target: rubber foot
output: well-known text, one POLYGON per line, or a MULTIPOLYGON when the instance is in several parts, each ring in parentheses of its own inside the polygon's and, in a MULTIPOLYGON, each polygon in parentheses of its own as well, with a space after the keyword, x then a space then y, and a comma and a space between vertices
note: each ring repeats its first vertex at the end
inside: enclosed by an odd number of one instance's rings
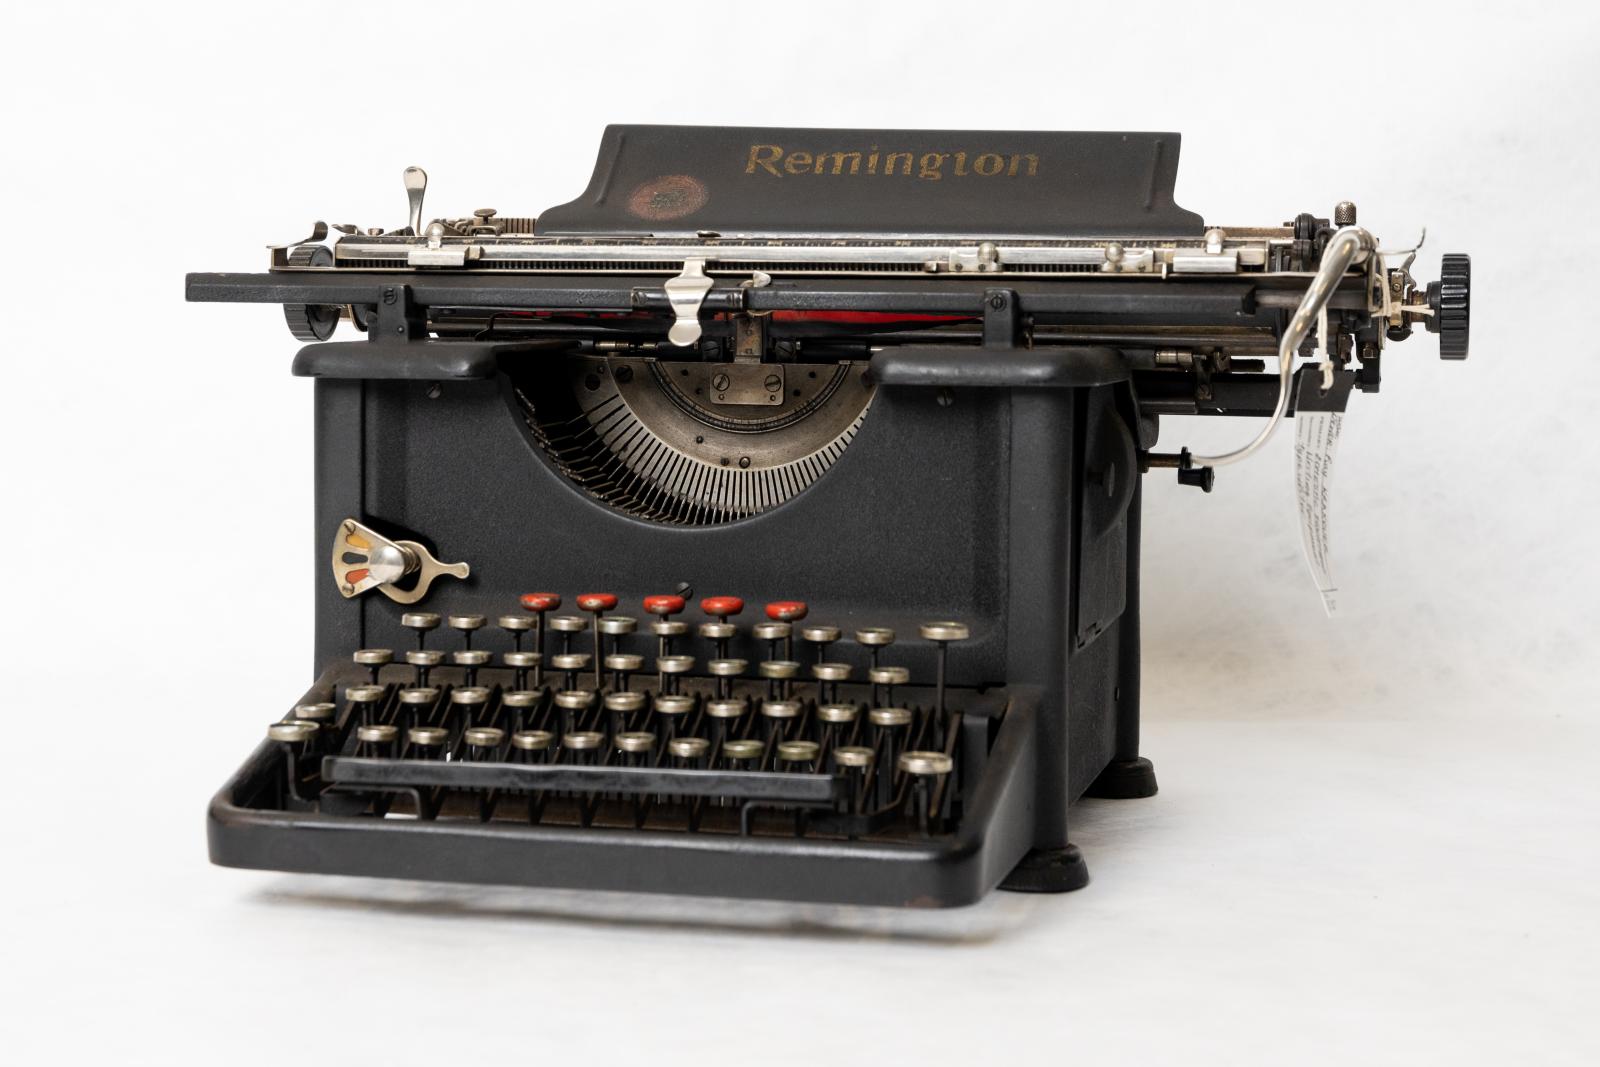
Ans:
POLYGON ((1087 867, 1079 849, 1074 845, 1069 844, 1060 849, 1031 850, 1000 884, 1001 889, 1018 892, 1047 893, 1064 893, 1083 888, 1090 882, 1087 867))
POLYGON ((1093 798, 1114 799, 1131 799, 1144 798, 1156 795, 1158 789, 1152 762, 1141 756, 1130 760, 1112 761, 1090 785, 1083 795, 1093 798))

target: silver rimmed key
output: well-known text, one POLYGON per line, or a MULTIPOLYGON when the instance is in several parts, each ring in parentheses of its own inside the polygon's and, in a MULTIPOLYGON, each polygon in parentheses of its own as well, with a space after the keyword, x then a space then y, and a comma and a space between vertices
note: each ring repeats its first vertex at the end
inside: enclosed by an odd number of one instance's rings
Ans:
POLYGON ((570 754, 572 761, 581 764, 590 764, 594 762, 594 758, 605 741, 605 734, 594 731, 571 731, 563 734, 561 740, 561 748, 564 753, 570 754))
POLYGON ((505 739, 505 733, 501 728, 490 726, 470 727, 462 734, 467 746, 467 755, 470 760, 481 761, 491 760, 505 739))
POLYGON ((440 614, 429 612, 407 612, 402 614, 400 621, 402 626, 412 630, 417 636, 417 649, 425 648, 426 635, 440 626, 442 620, 440 614))
POLYGON ((735 658, 720 658, 709 661, 706 665, 707 672, 716 679, 715 690, 717 698, 722 699, 731 695, 734 680, 741 676, 748 666, 747 661, 735 658))
POLYGON ((479 669, 489 664, 491 657, 490 653, 485 650, 466 649, 452 653, 451 660, 453 665, 463 668, 465 684, 470 687, 477 685, 477 674, 479 669))
POLYGON ((448 626, 461 634, 463 642, 463 649, 472 649, 472 637, 476 631, 484 627, 487 621, 486 616, 474 614, 449 615, 446 621, 448 626))
POLYGON ((576 729, 579 715, 587 710, 593 702, 594 696, 592 691, 582 689, 570 688, 557 691, 554 696, 554 703, 560 714, 561 732, 565 734, 576 729))
POLYGON ((669 741, 680 733, 682 720, 694 709, 695 700, 693 696, 685 694, 657 693, 653 702, 653 709, 661 726, 661 735, 669 741))
POLYGON ((528 725, 527 720, 530 710, 537 706, 541 693, 534 690, 517 689, 501 692, 501 704, 511 711, 511 723, 514 731, 522 730, 528 725))
POLYGON ((491 694, 490 688, 471 685, 454 687, 450 694, 450 703, 454 709, 460 709, 463 726, 472 726, 488 702, 491 694))
POLYGON ((437 687, 426 686, 404 688, 399 691, 398 699, 401 704, 413 708, 432 706, 438 699, 440 691, 437 687))
POLYGON ((360 649, 353 654, 353 660, 356 664, 366 667, 369 671, 369 679, 372 684, 378 684, 380 668, 393 662, 394 654, 392 650, 386 649, 360 649))
POLYGON ((608 663, 613 656, 623 655, 622 646, 622 638, 637 631, 637 620, 627 616, 606 616, 596 620, 597 636, 602 634, 611 637, 611 650, 609 655, 598 661, 605 664, 607 670, 613 670, 608 663))
POLYGON ((965 641, 969 636, 969 629, 964 623, 949 621, 924 623, 920 628, 920 634, 923 639, 934 642, 937 646, 936 671, 936 712, 941 723, 944 719, 947 657, 948 645, 953 642, 965 641))
POLYGON ((707 739, 698 737, 678 737, 668 743, 668 750, 681 767, 698 768, 709 752, 711 744, 707 739))
POLYGON ((514 688, 521 690, 528 688, 530 673, 542 663, 542 656, 536 652, 517 650, 502 654, 503 665, 514 669, 514 688))
POLYGON ((911 804, 916 817, 919 829, 924 834, 929 834, 934 783, 950 773, 953 768, 953 760, 949 755, 938 751, 908 751, 900 754, 896 762, 897 770, 911 778, 911 804))
POLYGON ((585 670, 591 661, 588 653, 564 652, 550 657, 549 664, 554 670, 561 672, 563 680, 563 689, 577 689, 577 675, 585 670))
POLYGON ((790 660, 787 644, 791 640, 793 628, 791 623, 783 621, 769 621, 756 624, 752 629, 753 636, 768 643, 768 660, 790 660), (780 644, 786 646, 780 657, 780 644))
MULTIPOLYGON (((354 719, 363 724, 373 722, 377 706, 383 699, 387 691, 386 687, 378 685, 347 686, 344 694, 354 719)), ((325 717, 325 721, 331 722, 333 716, 331 710, 325 717)))
POLYGON ((864 746, 841 746, 830 750, 829 757, 836 770, 844 775, 847 783, 845 802, 847 812, 853 814, 860 809, 864 796, 864 786, 875 756, 874 749, 864 746))
POLYGON ((399 731, 395 725, 387 723, 362 725, 357 728, 356 735, 361 755, 371 758, 385 758, 392 755, 394 743, 398 739, 399 731))
POLYGON ((294 747, 297 755, 301 745, 305 746, 318 736, 321 728, 315 721, 294 719, 272 723, 268 728, 267 735, 269 739, 282 744, 294 747))
POLYGON ((584 632, 589 628, 589 620, 587 616, 567 615, 557 615, 548 619, 547 625, 553 631, 561 635, 561 653, 566 654, 571 653, 574 635, 584 632))
POLYGON ((646 696, 643 692, 621 691, 615 691, 605 694, 603 700, 604 707, 610 715, 613 735, 625 731, 625 727, 631 717, 643 710, 647 702, 646 696))
POLYGON ((497 618, 496 623, 498 627, 511 635, 515 651, 522 652, 525 635, 534 628, 534 620, 528 616, 508 615, 502 615, 497 618))
POLYGON ((876 745, 882 752, 882 759, 876 779, 877 805, 881 807, 888 805, 892 798, 893 774, 899 750, 904 746, 913 718, 912 710, 902 707, 880 707, 869 710, 869 719, 876 745))
POLYGON ((428 760, 438 758, 441 753, 450 733, 444 727, 424 725, 411 727, 406 733, 409 746, 407 754, 413 758, 428 760))
POLYGON ((870 658, 868 667, 875 668, 879 665, 879 657, 881 650, 892 644, 895 639, 895 630, 885 627, 869 627, 855 631, 854 638, 857 644, 868 649, 870 658))
POLYGON ((838 703, 838 684, 849 680, 852 669, 849 664, 833 662, 817 662, 812 665, 811 674, 819 682, 819 692, 823 693, 827 703, 838 703))
POLYGON ((757 739, 729 739, 722 744, 721 753, 727 767, 736 770, 749 770, 761 759, 765 751, 765 743, 757 739))
POLYGON ((511 741, 512 747, 519 752, 529 754, 523 758, 529 758, 538 753, 547 753, 553 747, 555 736, 551 731, 536 730, 521 730, 512 734, 511 741))
POLYGON ((605 613, 616 608, 618 601, 617 595, 609 593, 592 593, 580 593, 575 599, 576 607, 592 616, 594 623, 594 644, 593 648, 594 686, 596 690, 603 688, 602 666, 604 655, 603 645, 605 613))
POLYGON ((813 646, 815 654, 814 662, 821 663, 827 660, 826 653, 828 646, 840 639, 841 635, 841 630, 837 626, 811 624, 803 626, 800 631, 801 638, 813 646))
POLYGON ((873 686, 874 703, 893 706, 894 702, 894 687, 909 684, 910 674, 907 668, 900 666, 876 666, 869 669, 868 677, 873 686))
POLYGON ((615 735, 614 742, 618 751, 631 756, 646 755, 654 749, 656 741, 656 734, 646 731, 625 731, 615 735))
POLYGON ((874 750, 864 746, 841 746, 832 750, 831 755, 836 766, 854 768, 864 768, 870 766, 874 758, 874 750))
POLYGON ((419 687, 426 687, 429 683, 430 672, 443 662, 443 653, 436 650, 419 649, 408 651, 405 656, 406 663, 415 669, 415 675, 414 684, 419 687))
POLYGON ((614 653, 606 657, 605 666, 613 674, 613 687, 620 692, 629 690, 631 675, 643 668, 644 658, 638 654, 614 653))
MULTIPOLYGON (((332 722, 336 711, 336 704, 329 702, 312 702, 296 705, 291 712, 294 719, 309 721, 325 724, 332 722)), ((368 687, 350 687, 346 692, 346 699, 353 704, 359 703, 353 693, 356 690, 368 687)), ((384 690, 379 687, 379 698, 384 690)))
POLYGON ((803 710, 803 706, 799 700, 769 700, 762 703, 760 713, 766 740, 773 742, 783 739, 790 728, 796 723, 803 710))
POLYGON ((658 686, 664 693, 678 693, 680 677, 692 671, 695 662, 694 657, 686 655, 665 655, 657 658, 656 664, 658 672, 658 686))
POLYGON ((779 763, 788 765, 785 769, 793 770, 799 768, 810 769, 820 754, 820 747, 817 742, 797 739, 780 742, 775 750, 779 763))

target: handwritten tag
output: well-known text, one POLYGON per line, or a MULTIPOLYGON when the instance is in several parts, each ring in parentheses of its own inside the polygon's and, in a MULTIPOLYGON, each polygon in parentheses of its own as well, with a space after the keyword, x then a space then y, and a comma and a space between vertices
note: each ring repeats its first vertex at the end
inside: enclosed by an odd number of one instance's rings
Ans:
POLYGON ((1298 411, 1296 415, 1295 482, 1301 536, 1304 553, 1328 617, 1336 614, 1336 587, 1332 578, 1329 509, 1333 464, 1342 428, 1343 413, 1335 411, 1298 411))

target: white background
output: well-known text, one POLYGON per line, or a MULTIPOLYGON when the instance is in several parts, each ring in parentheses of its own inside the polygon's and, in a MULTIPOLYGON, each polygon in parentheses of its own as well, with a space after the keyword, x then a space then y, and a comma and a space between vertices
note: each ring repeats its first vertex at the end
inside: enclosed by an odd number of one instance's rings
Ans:
MULTIPOLYGON (((3 471, 4 772, 0 772, 0 1060, 10 1063, 374 1063, 591 1062, 1596 1063, 1600 969, 1600 702, 1595 699, 1597 280, 1594 258, 1600 33, 1591 5, 1121 5, 728 3, 521 5, 9 5, 3 19, 3 471), (1145 498, 1146 744, 1163 788, 1151 801, 1084 803, 1074 827, 1095 881, 1069 897, 995 896, 974 908, 934 914, 361 882, 210 869, 201 821, 208 797, 309 677, 310 387, 287 374, 294 346, 275 307, 184 304, 185 271, 260 269, 264 244, 301 239, 313 219, 401 225, 403 166, 428 167, 432 211, 532 214, 581 191, 606 122, 1182 130, 1179 202, 1218 224, 1271 224, 1347 197, 1391 248, 1429 231, 1418 274, 1432 279, 1443 250, 1474 255, 1472 359, 1447 366, 1424 334, 1390 351, 1382 395, 1355 397, 1338 465, 1333 537, 1344 616, 1324 620, 1298 553, 1287 434, 1205 496, 1154 477, 1145 498)), ((1254 425, 1168 421, 1162 447, 1229 445, 1254 425)))

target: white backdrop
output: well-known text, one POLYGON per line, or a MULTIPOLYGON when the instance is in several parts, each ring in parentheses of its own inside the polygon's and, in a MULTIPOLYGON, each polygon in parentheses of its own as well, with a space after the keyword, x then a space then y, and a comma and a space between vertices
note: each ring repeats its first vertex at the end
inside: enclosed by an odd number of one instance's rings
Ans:
MULTIPOLYGON (((1335 7, 928 3, 915 4, 253 5, 12 5, 0 19, 4 206, 4 646, 11 660, 5 699, 0 1055, 6 1062, 281 1063, 291 1054, 403 1065, 575 1056, 579 1062, 764 1061, 1207 1063, 1595 1063, 1600 704, 1595 698, 1597 450, 1588 414, 1600 390, 1592 244, 1600 26, 1589 5, 1339 5, 1335 7), (259 270, 263 244, 300 239, 314 218, 398 225, 405 165, 428 167, 433 208, 534 213, 582 190, 603 124, 617 122, 1182 130, 1179 203, 1220 224, 1268 224, 1348 198, 1390 247, 1429 231, 1418 274, 1435 278, 1441 251, 1474 255, 1472 359, 1441 365, 1429 336, 1392 348, 1382 395, 1354 399, 1339 460, 1332 535, 1344 615, 1325 620, 1298 554, 1287 434, 1204 496, 1157 476, 1145 495, 1146 747, 1162 779, 1157 799, 1083 804, 1075 828, 1095 881, 1085 892, 1053 898, 998 895, 969 910, 930 914, 323 880, 208 868, 201 820, 208 797, 309 675, 310 387, 287 374, 294 346, 275 307, 183 304, 186 270, 259 270)), ((1168 421, 1162 447, 1227 445, 1253 425, 1168 421)))

